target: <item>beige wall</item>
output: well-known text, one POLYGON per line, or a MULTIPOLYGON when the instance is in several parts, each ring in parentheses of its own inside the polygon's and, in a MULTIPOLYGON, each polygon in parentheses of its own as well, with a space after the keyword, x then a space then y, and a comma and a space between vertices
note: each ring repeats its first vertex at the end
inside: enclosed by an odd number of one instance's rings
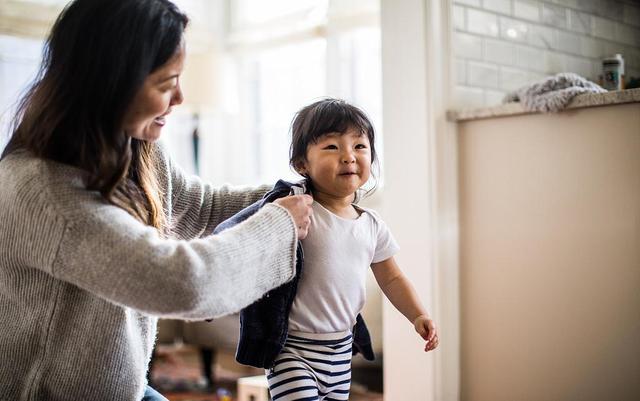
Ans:
POLYGON ((640 104, 633 104, 583 109, 552 115, 528 115, 463 122, 459 126, 459 152, 461 240, 461 399, 467 401, 638 400, 640 396, 640 104))

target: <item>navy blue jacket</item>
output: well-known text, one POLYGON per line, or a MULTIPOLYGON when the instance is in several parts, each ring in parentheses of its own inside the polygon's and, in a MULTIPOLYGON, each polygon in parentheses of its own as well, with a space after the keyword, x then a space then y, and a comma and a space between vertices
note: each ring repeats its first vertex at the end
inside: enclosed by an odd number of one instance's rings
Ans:
MULTIPOLYGON (((270 368, 274 365, 275 359, 283 349, 287 337, 289 315, 296 292, 299 279, 303 271, 303 249, 299 241, 296 252, 296 275, 292 280, 268 292, 264 297, 240 311, 240 337, 235 359, 240 363, 260 368, 270 368)), ((266 194, 262 199, 242 210, 215 228, 214 235, 247 219, 266 204, 290 194, 295 184, 279 180, 271 191, 266 194)), ((353 354, 362 353, 365 359, 374 360, 375 356, 372 348, 370 335, 362 316, 358 314, 353 331, 353 337, 354 341, 353 354)))

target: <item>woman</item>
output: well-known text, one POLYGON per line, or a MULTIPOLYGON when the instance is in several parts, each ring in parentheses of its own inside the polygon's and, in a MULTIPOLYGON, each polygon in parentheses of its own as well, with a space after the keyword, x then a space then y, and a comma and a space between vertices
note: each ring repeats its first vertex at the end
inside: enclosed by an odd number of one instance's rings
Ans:
POLYGON ((185 177, 155 143, 172 108, 183 102, 179 79, 185 55, 183 32, 188 20, 169 0, 76 0, 66 7, 54 25, 48 39, 40 75, 21 103, 12 137, 0 160, 0 335, 0 399, 19 400, 140 400, 154 392, 145 386, 145 375, 154 344, 157 318, 205 319, 235 312, 293 277, 297 239, 305 238, 309 223, 311 197, 295 195, 265 209, 239 226, 220 235, 210 236, 215 225, 261 197, 267 188, 251 190, 215 189, 193 177, 185 177))

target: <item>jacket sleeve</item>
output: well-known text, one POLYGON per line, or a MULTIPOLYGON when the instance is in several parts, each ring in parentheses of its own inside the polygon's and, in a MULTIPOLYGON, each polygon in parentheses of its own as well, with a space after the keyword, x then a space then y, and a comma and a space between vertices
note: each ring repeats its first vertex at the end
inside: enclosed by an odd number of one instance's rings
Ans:
POLYGON ((221 223, 214 229, 213 233, 218 234, 223 231, 235 226, 246 220, 253 215, 262 207, 266 204, 263 199, 255 202, 246 208, 221 223))

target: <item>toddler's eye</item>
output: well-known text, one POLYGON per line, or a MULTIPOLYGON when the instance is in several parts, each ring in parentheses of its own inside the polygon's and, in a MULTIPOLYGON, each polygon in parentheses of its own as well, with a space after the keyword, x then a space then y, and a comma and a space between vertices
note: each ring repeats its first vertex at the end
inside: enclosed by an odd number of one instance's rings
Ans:
POLYGON ((367 148, 365 144, 357 144, 356 147, 356 149, 365 149, 367 148))
POLYGON ((335 145, 328 145, 323 148, 324 149, 337 149, 337 146, 335 145))

